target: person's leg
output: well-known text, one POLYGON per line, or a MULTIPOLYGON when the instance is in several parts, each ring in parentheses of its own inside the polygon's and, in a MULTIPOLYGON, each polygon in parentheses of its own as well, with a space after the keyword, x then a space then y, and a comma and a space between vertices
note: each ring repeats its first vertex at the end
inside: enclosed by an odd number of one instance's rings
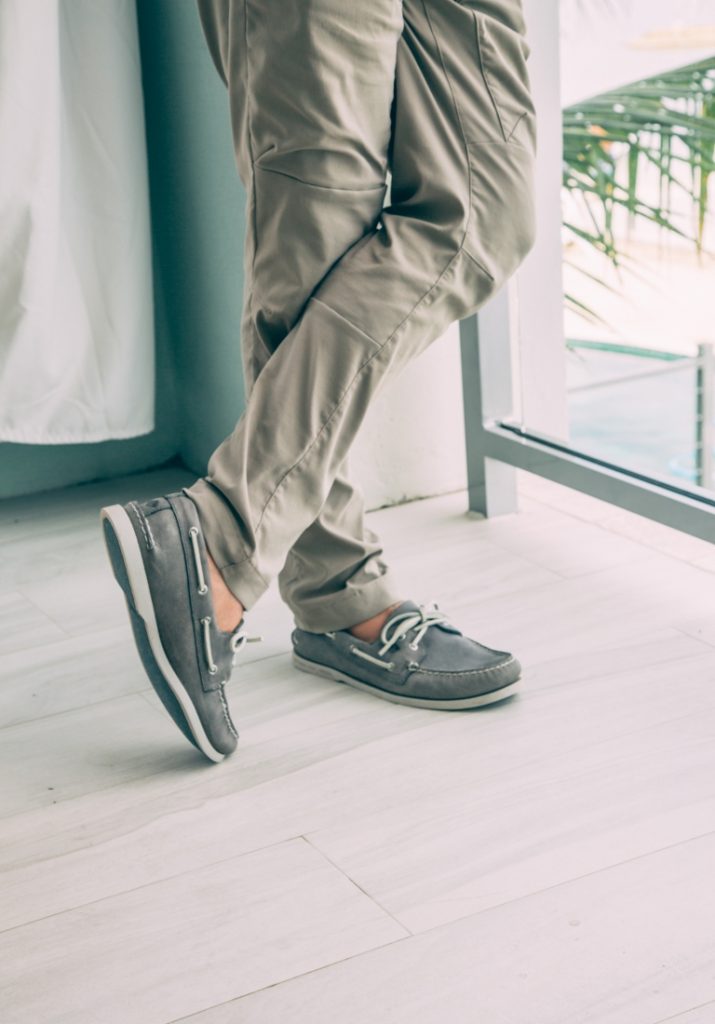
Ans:
MULTIPOLYGON (((238 737, 224 695, 234 656, 247 640, 240 621, 229 632, 218 620, 210 578, 209 550, 236 598, 249 609, 283 567, 292 548, 318 517, 332 491, 369 403, 385 381, 440 335, 448 324, 478 309, 513 272, 533 243, 533 171, 535 120, 525 63, 527 52, 519 0, 305 0, 225 0, 229 14, 219 46, 231 69, 230 86, 248 99, 247 117, 234 122, 239 166, 249 185, 249 214, 256 228, 247 238, 249 267, 271 266, 282 249, 272 210, 281 204, 308 203, 313 189, 330 192, 330 217, 304 236, 306 246, 319 246, 347 216, 355 227, 365 193, 383 188, 386 158, 392 169, 391 206, 329 268, 276 348, 270 298, 250 292, 252 316, 269 357, 255 379, 244 413, 232 434, 213 452, 206 477, 174 494, 102 508, 101 515, 113 571, 125 595, 139 653, 154 687, 181 731, 214 761, 233 751, 238 737)), ((297 667, 339 679, 403 703, 447 709, 476 706, 509 695, 520 672, 516 658, 465 638, 441 616, 406 601, 392 614, 374 643, 364 642, 341 627, 331 632, 326 614, 317 632, 296 629, 292 637, 297 667)), ((346 591, 341 620, 364 613, 358 596, 346 591)))
MULTIPOLYGON (((324 89, 333 91, 333 102, 339 102, 341 89, 350 97, 351 114, 361 125, 362 154, 350 138, 323 143, 323 160, 330 162, 329 146, 334 145, 335 175, 316 186, 283 174, 274 174, 266 185, 260 175, 253 181, 249 134, 250 102, 260 109, 268 105, 276 85, 271 76, 282 72, 281 88, 288 88, 297 74, 303 91, 311 85, 301 68, 281 63, 284 41, 298 28, 298 38, 291 43, 297 54, 302 45, 308 55, 320 36, 321 6, 308 4, 299 20, 288 9, 289 24, 280 29, 266 20, 252 26, 251 7, 224 0, 198 0, 199 16, 213 61, 229 92, 232 125, 238 168, 250 198, 246 230, 244 300, 241 336, 245 390, 248 398, 261 371, 298 319, 312 291, 346 250, 375 226, 384 203, 396 41, 401 23, 392 0, 383 5, 382 25, 379 17, 351 57, 356 63, 354 81, 347 80, 345 70, 324 68, 324 89), (244 48, 234 41, 242 27, 257 35, 272 59, 262 52, 262 71, 253 75, 248 96, 244 48), (357 84, 369 73, 370 85, 357 84), (367 58, 365 47, 376 50, 367 58)), ((349 478, 345 458, 317 516, 294 543, 278 576, 279 592, 292 611, 297 625, 307 629, 331 628, 361 621, 394 604, 400 596, 377 535, 365 526, 363 496, 349 478)), ((320 106, 302 113, 310 121, 303 131, 327 131, 336 118, 320 106)), ((334 18, 327 36, 351 25, 353 15, 334 18)))
POLYGON ((317 631, 356 626, 369 620, 372 630, 401 597, 394 571, 385 563, 381 538, 365 524, 363 496, 356 484, 349 478, 345 460, 316 519, 295 542, 278 577, 279 591, 284 601, 292 610, 295 624, 301 628, 317 631))
MULTIPOLYGON (((526 67, 525 29, 519 0, 414 0, 343 4, 340 0, 311 0, 287 7, 281 0, 227 2, 220 47, 228 62, 238 163, 247 186, 256 247, 248 256, 254 273, 281 256, 282 241, 273 212, 276 206, 309 202, 314 189, 328 191, 334 203, 321 231, 312 226, 300 239, 306 247, 319 245, 344 216, 352 217, 363 192, 382 187, 385 153, 392 171, 391 205, 334 264, 309 296, 297 321, 272 348, 271 296, 251 292, 253 319, 271 356, 260 371, 236 430, 213 452, 206 476, 184 491, 196 502, 208 545, 229 587, 247 609, 251 607, 282 568, 292 547, 320 514, 370 402, 385 380, 418 354, 452 322, 480 308, 514 271, 534 241, 533 174, 535 119, 526 67), (392 133, 389 139, 388 78, 397 47, 392 133)), ((339 610, 343 624, 359 614, 349 597, 339 610)), ((319 628, 331 629, 329 607, 319 628)))

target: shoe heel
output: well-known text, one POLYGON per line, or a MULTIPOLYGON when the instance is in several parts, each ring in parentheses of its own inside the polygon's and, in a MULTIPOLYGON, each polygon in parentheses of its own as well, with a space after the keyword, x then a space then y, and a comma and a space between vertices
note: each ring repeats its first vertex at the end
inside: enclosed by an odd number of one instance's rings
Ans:
POLYGON ((137 610, 132 591, 121 546, 113 520, 117 509, 127 516, 121 506, 110 506, 101 510, 101 517, 105 547, 107 551, 113 574, 124 594, 131 611, 137 614, 137 610))
POLYGON ((145 574, 140 546, 129 515, 121 505, 102 507, 100 514, 105 542, 113 573, 125 596, 136 647, 145 671, 160 700, 179 729, 192 744, 211 760, 218 763, 226 756, 214 747, 210 741, 189 697, 175 673, 163 648, 153 609, 148 581, 145 574))

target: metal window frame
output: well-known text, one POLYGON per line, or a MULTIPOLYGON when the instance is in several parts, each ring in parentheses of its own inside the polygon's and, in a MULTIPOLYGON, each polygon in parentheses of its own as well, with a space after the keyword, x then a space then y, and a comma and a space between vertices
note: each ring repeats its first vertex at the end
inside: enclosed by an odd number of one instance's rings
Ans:
POLYGON ((576 450, 563 443, 534 435, 522 427, 505 421, 511 416, 514 396, 510 350, 509 285, 489 302, 487 307, 460 322, 460 342, 463 388, 469 510, 487 517, 517 511, 516 469, 521 469, 701 539, 715 542, 715 495, 695 486, 687 488, 654 479, 576 450))
MULTIPOLYGON (((460 336, 469 510, 487 517, 518 510, 517 469, 524 470, 704 540, 715 541, 715 493, 698 486, 683 487, 646 476, 589 455, 555 439, 567 436, 565 341, 563 334, 563 302, 561 226, 562 132, 559 43, 560 0, 522 0, 531 42, 530 73, 538 123, 539 140, 534 178, 538 229, 535 246, 515 275, 485 306, 460 322, 460 336)), ((702 431, 701 442, 708 450, 713 409, 709 388, 700 383, 700 416, 702 431)))

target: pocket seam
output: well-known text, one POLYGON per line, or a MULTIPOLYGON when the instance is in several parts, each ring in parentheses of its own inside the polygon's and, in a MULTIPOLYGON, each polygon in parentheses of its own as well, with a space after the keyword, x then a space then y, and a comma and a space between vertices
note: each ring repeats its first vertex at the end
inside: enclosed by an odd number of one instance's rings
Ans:
POLYGON ((514 136, 517 129, 521 124, 526 117, 528 112, 523 111, 517 118, 512 129, 507 138, 506 141, 511 142, 514 136))
POLYGON ((484 29, 481 21, 478 12, 472 10, 472 14, 475 25, 475 31, 480 67, 487 91, 491 100, 504 141, 508 141, 510 136, 507 135, 501 113, 495 97, 487 67, 484 57, 485 44, 484 43, 484 29))

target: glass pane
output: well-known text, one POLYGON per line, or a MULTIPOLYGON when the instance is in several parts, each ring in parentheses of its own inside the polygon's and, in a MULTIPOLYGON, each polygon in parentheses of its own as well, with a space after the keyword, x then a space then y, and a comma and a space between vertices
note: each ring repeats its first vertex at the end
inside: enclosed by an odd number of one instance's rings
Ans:
MULTIPOLYGON (((562 200, 564 371, 559 381, 539 380, 539 387, 565 388, 566 438, 571 448, 679 486, 715 486, 715 169, 715 4, 710 0, 674 3, 665 0, 561 0, 561 80, 563 119, 563 179, 562 200)), ((526 431, 539 434, 538 425, 528 421, 529 401, 524 401, 526 431)), ((521 375, 524 393, 535 387, 534 373, 521 375)))

